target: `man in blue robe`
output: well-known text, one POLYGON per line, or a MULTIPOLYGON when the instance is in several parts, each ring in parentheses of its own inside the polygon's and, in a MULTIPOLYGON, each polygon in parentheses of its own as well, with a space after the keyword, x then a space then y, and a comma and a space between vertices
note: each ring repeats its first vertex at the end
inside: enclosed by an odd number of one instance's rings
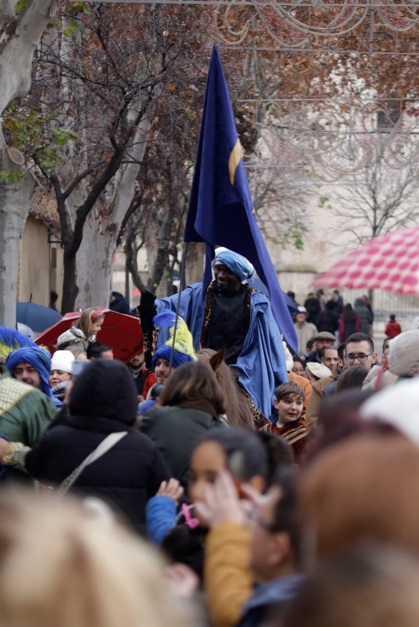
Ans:
MULTIPOLYGON (((187 287, 181 294, 179 315, 186 321, 193 336, 195 351, 205 347, 217 350, 225 348, 225 361, 233 369, 240 387, 246 392, 256 411, 268 418, 273 412, 273 401, 275 387, 288 380, 281 335, 273 316, 269 299, 261 292, 249 287, 245 280, 252 278, 254 267, 243 256, 225 249, 217 253, 213 263, 214 279, 208 287, 204 296, 202 283, 197 283, 187 287)), ((178 295, 155 301, 158 314, 166 309, 176 311, 178 295)))

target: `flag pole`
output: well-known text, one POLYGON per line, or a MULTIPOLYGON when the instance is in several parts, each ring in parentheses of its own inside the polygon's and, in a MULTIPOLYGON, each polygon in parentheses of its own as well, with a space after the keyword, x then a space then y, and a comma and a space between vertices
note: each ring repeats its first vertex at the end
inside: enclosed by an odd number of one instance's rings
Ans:
POLYGON ((178 289, 178 295, 176 307, 176 312, 173 332, 173 336, 170 355, 169 368, 169 375, 170 375, 172 368, 175 346, 177 328, 177 324, 179 316, 180 306, 180 300, 182 291, 185 289, 186 285, 186 260, 187 256, 188 242, 184 242, 181 261, 180 272, 180 277, 178 289))

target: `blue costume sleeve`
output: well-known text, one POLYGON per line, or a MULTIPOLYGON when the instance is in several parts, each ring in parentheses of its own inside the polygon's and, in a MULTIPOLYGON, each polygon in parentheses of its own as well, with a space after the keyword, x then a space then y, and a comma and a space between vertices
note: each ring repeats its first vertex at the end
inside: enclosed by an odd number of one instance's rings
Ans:
POLYGON ((266 296, 258 291, 251 293, 251 300, 249 328, 244 343, 242 351, 234 367, 240 371, 239 381, 250 395, 261 412, 268 417, 273 413, 273 401, 275 387, 288 380, 286 365, 281 335, 277 324, 273 317, 270 303, 266 296))
POLYGON ((176 505, 172 498, 165 496, 154 496, 146 503, 146 526, 148 538, 155 544, 160 544, 167 533, 172 529, 175 524, 176 518, 176 505))

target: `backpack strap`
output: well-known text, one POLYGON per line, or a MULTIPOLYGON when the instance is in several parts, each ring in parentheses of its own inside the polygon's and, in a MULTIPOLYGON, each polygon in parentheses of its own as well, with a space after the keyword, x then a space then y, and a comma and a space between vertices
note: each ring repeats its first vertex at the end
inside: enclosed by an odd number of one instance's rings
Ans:
POLYGON ((71 474, 67 476, 57 488, 57 494, 62 497, 72 486, 87 466, 90 465, 101 457, 120 441, 129 432, 125 431, 123 432, 115 432, 108 435, 83 461, 80 465, 75 468, 71 474))

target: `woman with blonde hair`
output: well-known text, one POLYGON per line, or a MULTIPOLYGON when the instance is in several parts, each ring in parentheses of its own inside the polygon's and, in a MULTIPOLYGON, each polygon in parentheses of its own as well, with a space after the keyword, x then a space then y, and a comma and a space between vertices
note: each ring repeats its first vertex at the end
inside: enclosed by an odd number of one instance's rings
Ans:
POLYGON ((2 491, 0 498, 0 624, 9 627, 49 627, 56 624, 62 627, 112 627, 119 625, 130 627, 190 627, 196 624, 190 607, 176 597, 165 579, 165 564, 152 549, 115 522, 92 520, 85 515, 80 504, 22 491, 2 491))
POLYGON ((84 310, 74 325, 68 330, 64 332, 58 337, 57 344, 57 350, 62 350, 67 349, 71 346, 78 346, 82 351, 86 351, 90 343, 96 341, 96 336, 103 324, 104 320, 104 308, 100 307, 91 307, 84 310))

